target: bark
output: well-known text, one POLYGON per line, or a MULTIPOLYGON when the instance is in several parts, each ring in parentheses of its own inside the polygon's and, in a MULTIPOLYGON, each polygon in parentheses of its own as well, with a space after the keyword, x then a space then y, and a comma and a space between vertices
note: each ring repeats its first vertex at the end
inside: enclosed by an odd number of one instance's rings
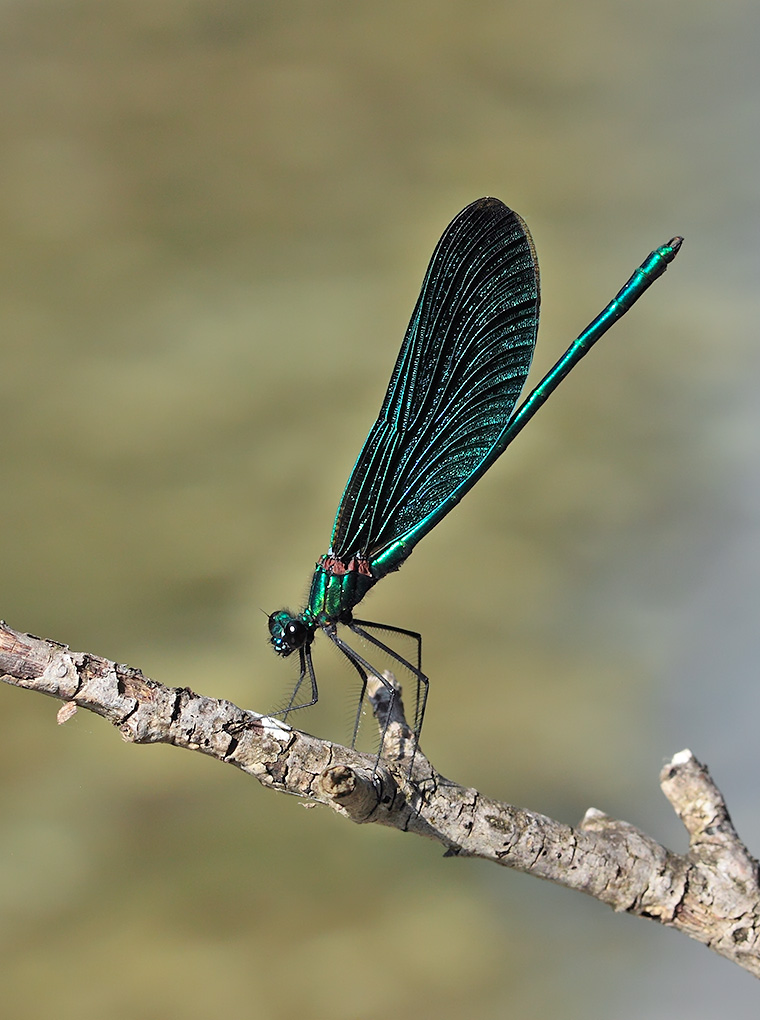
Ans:
POLYGON ((490 799, 441 776, 415 744, 398 695, 390 716, 387 689, 377 681, 369 693, 381 731, 388 721, 382 760, 306 734, 276 719, 197 694, 187 688, 168 688, 133 668, 87 653, 73 652, 65 645, 16 632, 0 621, 0 680, 63 700, 57 719, 62 723, 80 707, 107 718, 128 742, 167 743, 206 754, 252 775, 265 787, 327 805, 353 822, 382 824, 439 841, 450 856, 483 858, 589 894, 616 909, 649 918, 685 933, 760 977, 760 894, 758 865, 736 834, 723 798, 705 767, 688 751, 678 752, 660 774, 660 786, 689 833, 690 847, 684 856, 672 852, 634 826, 591 807, 578 826, 572 827, 532 811, 490 799))

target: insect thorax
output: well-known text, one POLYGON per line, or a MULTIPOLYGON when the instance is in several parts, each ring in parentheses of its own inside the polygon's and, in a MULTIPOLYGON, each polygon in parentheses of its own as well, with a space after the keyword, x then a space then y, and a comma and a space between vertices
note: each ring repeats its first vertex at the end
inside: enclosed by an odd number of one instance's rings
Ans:
POLYGON ((352 618, 352 611, 378 579, 372 573, 369 561, 360 555, 354 556, 347 560, 342 559, 328 552, 317 563, 312 580, 308 602, 302 616, 320 626, 337 623, 349 623, 352 618))

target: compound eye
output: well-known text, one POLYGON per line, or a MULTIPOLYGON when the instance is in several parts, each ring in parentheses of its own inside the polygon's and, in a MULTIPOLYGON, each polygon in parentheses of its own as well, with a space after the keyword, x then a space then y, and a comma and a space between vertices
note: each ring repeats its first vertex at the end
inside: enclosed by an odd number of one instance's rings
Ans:
POLYGON ((285 629, 285 639, 290 647, 294 650, 301 647, 306 642, 308 634, 308 628, 299 620, 291 620, 287 625, 285 629))

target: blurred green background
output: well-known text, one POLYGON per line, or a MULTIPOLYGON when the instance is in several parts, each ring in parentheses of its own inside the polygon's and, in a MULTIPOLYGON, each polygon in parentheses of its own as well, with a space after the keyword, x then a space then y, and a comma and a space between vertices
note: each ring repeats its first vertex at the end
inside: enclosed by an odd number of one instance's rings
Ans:
MULTIPOLYGON (((661 763, 686 745, 709 764, 751 849, 760 850, 757 774, 760 437, 758 374, 760 175, 760 8, 740 0, 318 3, 217 0, 10 0, 1 10, 2 295, 0 613, 11 625, 140 667, 154 677, 265 712, 283 697, 294 671, 268 648, 263 611, 301 603, 315 559, 325 550, 342 485, 377 410, 431 250, 448 221, 474 197, 496 194, 528 220, 542 261, 543 307, 536 380, 654 246, 681 232, 687 241, 672 269, 567 382, 475 492, 361 608, 371 618, 422 630, 431 685, 424 748, 446 776, 572 823, 592 804, 683 850, 686 841, 656 784, 661 763)), ((0 693, 0 923, 3 1017, 148 1020, 223 1014, 268 1018, 661 1018, 756 1017, 754 980, 684 938, 565 891, 479 862, 441 859, 441 847, 302 807, 196 755, 125 745, 105 723, 84 713, 57 729, 55 703, 5 687, 0 693)), ((316 643, 323 701, 298 724, 335 740, 349 735, 353 693, 349 672, 316 643)))

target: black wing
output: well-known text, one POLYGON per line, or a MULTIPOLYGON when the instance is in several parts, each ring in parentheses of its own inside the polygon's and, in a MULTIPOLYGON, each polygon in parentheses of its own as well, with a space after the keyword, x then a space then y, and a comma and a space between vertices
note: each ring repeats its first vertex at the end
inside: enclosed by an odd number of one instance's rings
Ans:
POLYGON ((537 334, 539 301, 538 266, 530 234, 520 217, 495 198, 483 198, 466 207, 447 227, 432 256, 381 410, 351 473, 336 516, 331 545, 334 555, 348 558, 359 553, 371 560, 386 547, 417 527, 416 542, 426 531, 418 526, 477 468, 508 421, 528 373, 537 334))

